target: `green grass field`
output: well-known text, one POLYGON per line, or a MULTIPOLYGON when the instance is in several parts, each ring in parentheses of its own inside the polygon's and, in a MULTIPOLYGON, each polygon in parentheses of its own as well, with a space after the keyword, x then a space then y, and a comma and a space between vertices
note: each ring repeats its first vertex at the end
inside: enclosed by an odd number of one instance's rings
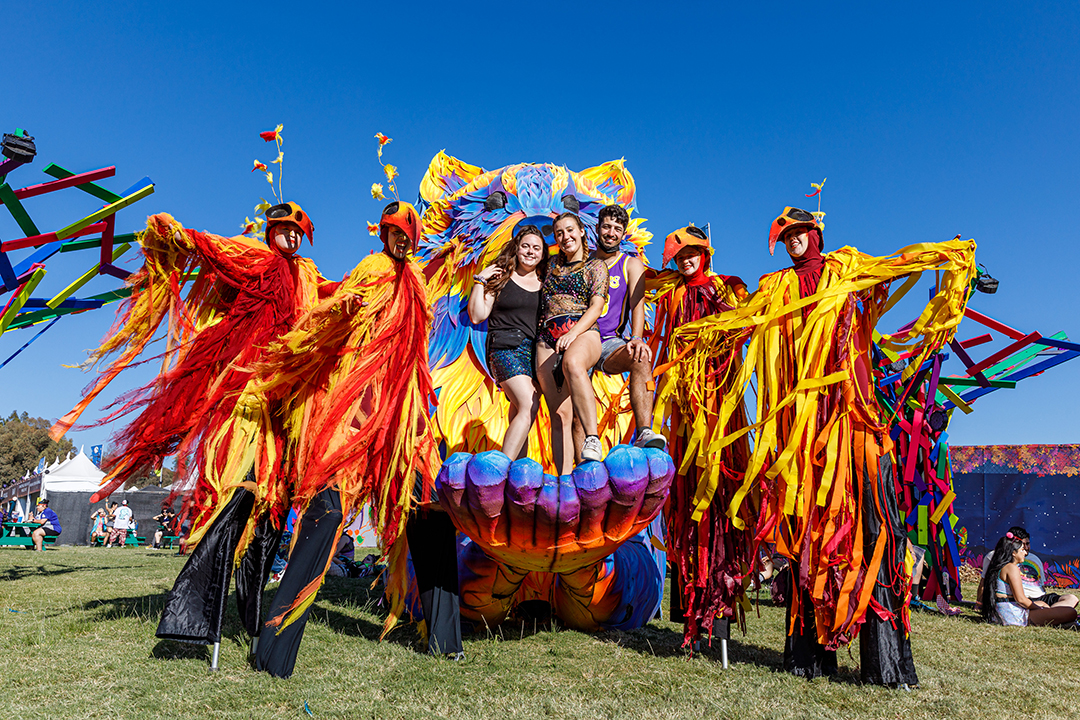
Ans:
POLYGON ((1080 718, 1080 633, 1044 628, 1001 628, 975 622, 969 614, 956 618, 918 612, 913 619, 913 650, 922 686, 910 693, 858 684, 858 646, 840 652, 840 677, 809 682, 780 673, 783 611, 763 599, 748 620, 748 633, 730 642, 731 668, 721 669, 718 646, 692 658, 680 649, 681 627, 659 620, 639 631, 591 636, 572 631, 517 626, 466 638, 467 660, 456 663, 417 654, 415 627, 403 625, 381 643, 375 642, 383 620, 366 581, 331 579, 321 592, 305 634, 294 677, 282 681, 251 670, 246 663, 247 642, 232 605, 224 629, 219 673, 209 673, 207 648, 157 640, 154 634, 164 597, 185 559, 165 550, 61 547, 38 554, 20 548, 0 550, 0 711, 0 720, 32 718, 428 718, 564 718, 571 720, 602 718, 1009 718, 1080 718))

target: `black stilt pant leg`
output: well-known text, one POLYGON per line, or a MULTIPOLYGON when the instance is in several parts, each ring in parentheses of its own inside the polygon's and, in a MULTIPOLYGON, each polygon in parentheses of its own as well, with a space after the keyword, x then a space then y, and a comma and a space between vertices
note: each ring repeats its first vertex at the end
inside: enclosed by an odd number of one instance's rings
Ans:
POLYGON ((342 506, 339 490, 328 487, 315 496, 304 513, 284 575, 272 602, 267 620, 264 624, 255 658, 255 667, 277 677, 289 678, 293 671, 299 647, 310 611, 310 605, 294 622, 279 628, 274 619, 288 612, 304 588, 323 574, 336 547, 335 538, 343 520, 342 506))
POLYGON ((820 644, 817 638, 813 600, 809 591, 798 587, 798 563, 792 560, 784 571, 790 573, 789 588, 787 595, 787 623, 791 623, 793 599, 795 593, 800 593, 800 617, 795 619, 794 628, 786 639, 783 660, 785 670, 794 675, 811 679, 821 676, 834 676, 838 669, 836 652, 828 650, 820 644))
POLYGON ((895 493, 891 456, 881 455, 879 462, 879 475, 875 478, 864 472, 864 538, 869 553, 881 532, 889 535, 873 594, 874 601, 894 617, 884 621, 872 607, 867 611, 866 621, 860 633, 860 672, 863 683, 897 687, 903 685, 915 686, 919 683, 908 635, 902 620, 903 602, 902 578, 898 577, 905 561, 906 537, 895 493), (872 504, 874 495, 880 497, 885 513, 884 523, 880 521, 872 504))
POLYGON ((256 527, 254 536, 245 553, 238 564, 235 572, 236 594, 237 605, 241 620, 249 636, 258 637, 262 628, 262 618, 261 613, 263 594, 280 542, 283 530, 275 527, 270 517, 261 519, 256 527))
POLYGON ((254 503, 254 494, 244 489, 238 489, 190 555, 166 598, 164 610, 156 632, 157 637, 199 644, 212 644, 220 641, 225 604, 228 594, 235 550, 254 503))
POLYGON ((406 533, 419 591, 422 610, 428 629, 428 651, 432 654, 456 654, 463 651, 460 616, 456 530, 447 513, 438 511, 419 509, 407 520, 406 533))

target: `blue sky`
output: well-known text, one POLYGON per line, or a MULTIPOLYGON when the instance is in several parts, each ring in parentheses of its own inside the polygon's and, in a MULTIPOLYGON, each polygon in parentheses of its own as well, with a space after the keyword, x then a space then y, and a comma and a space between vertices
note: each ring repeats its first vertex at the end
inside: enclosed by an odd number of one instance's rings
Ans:
MULTIPOLYGON (((826 247, 853 245, 870 254, 888 254, 910 243, 974 237, 981 261, 1002 283, 996 296, 976 296, 975 308, 1025 331, 1080 333, 1074 298, 1080 156, 1076 118, 1080 115, 1080 8, 1074 2, 1026 7, 1000 3, 930 4, 771 4, 767 11, 723 3, 566 4, 411 4, 398 10, 269 3, 91 4, 34 2, 5 6, 5 68, 0 131, 24 128, 37 137, 38 159, 9 177, 16 187, 43 181, 49 161, 79 172, 116 164, 118 176, 102 183, 119 192, 148 174, 157 193, 119 215, 118 233, 138 230, 150 212, 168 211, 187 226, 232 235, 269 186, 249 168, 274 156, 256 133, 285 124, 285 194, 301 203, 316 223, 316 245, 307 251, 327 276, 340 277, 376 246, 363 227, 380 209, 367 190, 381 176, 373 152, 377 130, 394 138, 386 158, 400 167, 402 199, 412 199, 431 157, 440 150, 488 170, 523 161, 559 163, 578 170, 622 156, 637 180, 639 210, 657 239, 689 221, 713 223, 716 269, 749 281, 786 264, 767 252, 768 224, 785 205, 811 204, 802 195, 825 176, 826 247)), ((1074 409, 1080 401, 1080 361, 979 400, 973 415, 955 419, 949 432, 954 443, 1080 443, 1074 409)), ((107 309, 63 319, 1 372, 0 414, 18 409, 53 419, 69 409, 90 377, 61 365, 79 363, 107 330, 113 313, 107 309)), ((56 229, 101 205, 74 190, 26 202, 42 229, 56 229)), ((94 259, 58 255, 39 294, 60 289, 94 259)), ((26 329, 0 337, 0 355, 5 358, 36 332, 26 329)), ((907 304, 884 322, 886 331, 902 325, 915 310, 907 304)), ((102 442, 107 428, 71 434, 77 444, 102 442)), ((10 217, 0 211, 0 239, 21 236, 10 217)), ((149 368, 113 385, 117 392, 149 380, 149 368)), ((116 286, 104 277, 87 287, 87 294, 116 286)), ((968 320, 961 338, 984 332, 968 320)))

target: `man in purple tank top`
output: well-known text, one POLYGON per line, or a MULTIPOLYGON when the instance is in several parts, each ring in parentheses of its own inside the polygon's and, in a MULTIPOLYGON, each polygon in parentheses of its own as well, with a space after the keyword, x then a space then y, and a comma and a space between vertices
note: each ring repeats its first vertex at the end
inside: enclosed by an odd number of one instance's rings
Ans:
MULTIPOLYGON (((651 429, 653 398, 648 386, 653 368, 652 352, 643 338, 645 320, 644 281, 644 265, 638 258, 627 255, 619 250, 629 222, 629 215, 621 205, 609 205, 599 211, 597 227, 597 247, 592 256, 603 261, 607 265, 609 273, 609 298, 604 313, 597 322, 601 338, 601 355, 593 370, 611 374, 630 373, 630 400, 636 427, 635 445, 639 447, 665 448, 665 438, 651 429), (631 330, 629 339, 625 336, 628 324, 631 330)), ((576 420, 573 427, 575 447, 580 447, 585 438, 576 420)))

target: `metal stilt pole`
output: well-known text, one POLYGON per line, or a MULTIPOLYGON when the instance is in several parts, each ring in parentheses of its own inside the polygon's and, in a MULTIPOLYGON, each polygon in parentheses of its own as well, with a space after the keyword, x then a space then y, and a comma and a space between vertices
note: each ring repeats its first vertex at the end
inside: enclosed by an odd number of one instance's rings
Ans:
POLYGON ((259 642, 259 636, 254 636, 251 640, 250 654, 252 657, 256 655, 259 642))
POLYGON ((210 670, 215 671, 219 669, 218 665, 220 649, 220 642, 214 642, 213 647, 212 656, 210 670))
POLYGON ((728 669, 729 665, 728 656, 728 639, 721 639, 720 643, 721 645, 721 653, 722 665, 723 669, 728 669))

